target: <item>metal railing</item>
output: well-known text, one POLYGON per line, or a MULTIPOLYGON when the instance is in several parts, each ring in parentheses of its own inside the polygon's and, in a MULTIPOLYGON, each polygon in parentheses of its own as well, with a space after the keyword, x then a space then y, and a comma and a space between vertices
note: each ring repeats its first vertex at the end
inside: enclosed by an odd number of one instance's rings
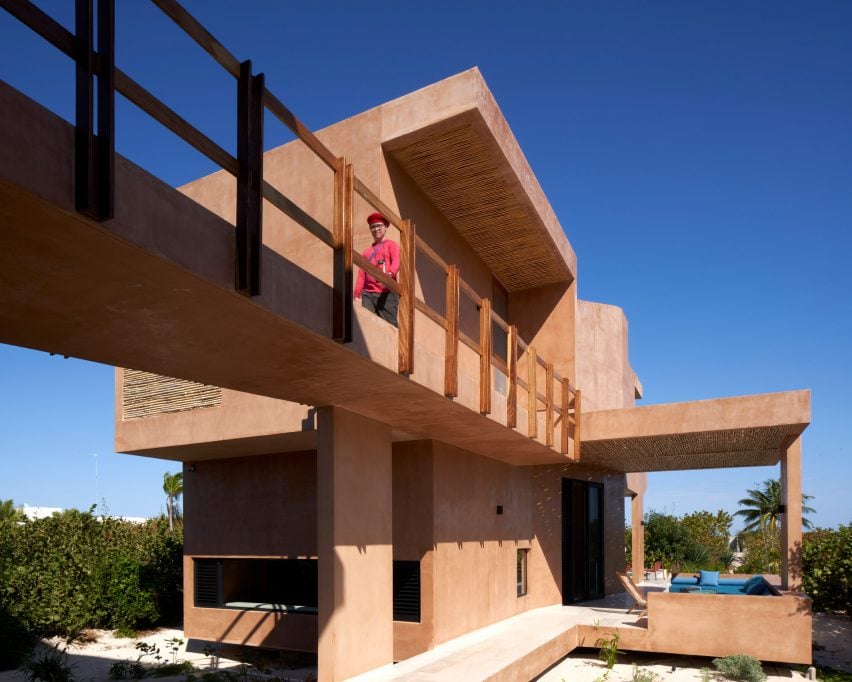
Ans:
POLYGON ((262 241, 262 203, 264 199, 333 250, 332 338, 342 343, 352 340, 353 266, 357 266, 399 295, 398 372, 408 375, 414 371, 414 327, 416 310, 446 330, 444 396, 458 397, 460 341, 479 355, 479 412, 486 415, 492 411, 492 367, 507 376, 507 428, 517 428, 518 387, 527 391, 528 437, 538 438, 538 412, 545 411, 545 445, 553 447, 555 426, 561 427, 560 451, 567 455, 569 439, 574 443, 573 459, 579 459, 581 393, 519 337, 517 329, 493 311, 489 297, 482 297, 461 277, 459 267, 446 261, 416 234, 414 223, 399 216, 355 175, 352 164, 332 153, 265 85, 263 74, 252 74, 251 61, 239 61, 175 0, 150 0, 238 82, 237 157, 231 155, 114 65, 114 0, 98 0, 95 14, 93 0, 75 0, 75 33, 72 33, 28 0, 0 0, 4 9, 76 62, 75 182, 77 211, 101 222, 113 216, 114 168, 114 95, 116 91, 237 179, 235 290, 248 296, 259 295, 262 241), (263 117, 265 109, 277 118, 319 159, 334 173, 332 230, 328 228, 263 178, 263 117), (395 280, 353 249, 353 218, 355 194, 386 217, 400 231, 400 270, 395 280), (446 308, 444 316, 415 295, 417 252, 444 271, 446 308), (479 335, 475 340, 460 329, 460 297, 463 293, 479 311, 479 335), (507 334, 506 358, 493 353, 492 323, 507 334), (526 380, 518 376, 519 351, 526 361, 526 380), (95 93, 97 97, 97 136, 93 127, 95 93), (544 369, 544 386, 539 379, 539 366, 544 369))

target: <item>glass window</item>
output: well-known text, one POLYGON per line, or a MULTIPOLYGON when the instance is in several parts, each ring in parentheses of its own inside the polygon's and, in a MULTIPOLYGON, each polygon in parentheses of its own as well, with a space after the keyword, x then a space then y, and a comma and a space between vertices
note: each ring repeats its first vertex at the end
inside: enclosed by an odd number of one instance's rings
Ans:
POLYGON ((517 596, 519 597, 527 594, 527 575, 528 549, 519 549, 517 552, 517 596))

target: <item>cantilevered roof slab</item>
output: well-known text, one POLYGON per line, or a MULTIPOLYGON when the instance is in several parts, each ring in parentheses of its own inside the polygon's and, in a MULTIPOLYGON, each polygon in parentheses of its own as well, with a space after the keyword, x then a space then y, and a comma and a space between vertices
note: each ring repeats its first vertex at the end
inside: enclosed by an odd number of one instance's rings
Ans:
POLYGON ((554 212, 480 72, 474 68, 381 106, 383 147, 413 179, 430 200, 447 218, 509 291, 574 280, 576 273, 576 257, 554 212))
POLYGON ((794 391, 591 412, 583 415, 581 461, 621 472, 641 472, 774 465, 779 462, 781 448, 806 428, 810 421, 810 390, 794 391))

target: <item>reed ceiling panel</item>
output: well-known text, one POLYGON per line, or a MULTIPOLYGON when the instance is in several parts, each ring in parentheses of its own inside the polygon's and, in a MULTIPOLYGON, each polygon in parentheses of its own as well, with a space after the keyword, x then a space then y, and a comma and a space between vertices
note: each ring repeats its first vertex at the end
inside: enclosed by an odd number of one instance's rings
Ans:
POLYGON ((508 167, 502 169, 493 149, 488 146, 474 124, 468 122, 458 127, 435 132, 390 152, 435 206, 443 213, 507 289, 513 291, 571 280, 571 275, 567 265, 555 247, 545 226, 528 201, 520 200, 508 167))
POLYGON ((581 461, 585 464, 594 464, 613 470, 625 472, 644 472, 776 465, 779 460, 781 446, 790 433, 789 426, 773 426, 679 434, 603 440, 582 442, 581 461))

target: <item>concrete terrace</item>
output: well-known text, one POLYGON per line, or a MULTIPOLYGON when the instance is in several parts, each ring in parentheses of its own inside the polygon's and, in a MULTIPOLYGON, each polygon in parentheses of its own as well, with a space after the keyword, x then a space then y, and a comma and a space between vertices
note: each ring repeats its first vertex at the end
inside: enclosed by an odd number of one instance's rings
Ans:
MULTIPOLYGON (((571 606, 549 606, 529 611, 459 637, 399 663, 352 678, 358 682, 388 682, 394 680, 405 680, 417 682, 433 682, 438 680, 501 681, 532 679, 578 647, 592 647, 598 637, 606 635, 617 627, 623 641, 640 643, 647 632, 647 618, 625 613, 633 602, 626 593, 618 593, 602 599, 571 606)), ((662 581, 645 581, 640 586, 651 591, 664 591, 668 584, 662 581)), ((631 648, 623 643, 621 648, 631 648)))

